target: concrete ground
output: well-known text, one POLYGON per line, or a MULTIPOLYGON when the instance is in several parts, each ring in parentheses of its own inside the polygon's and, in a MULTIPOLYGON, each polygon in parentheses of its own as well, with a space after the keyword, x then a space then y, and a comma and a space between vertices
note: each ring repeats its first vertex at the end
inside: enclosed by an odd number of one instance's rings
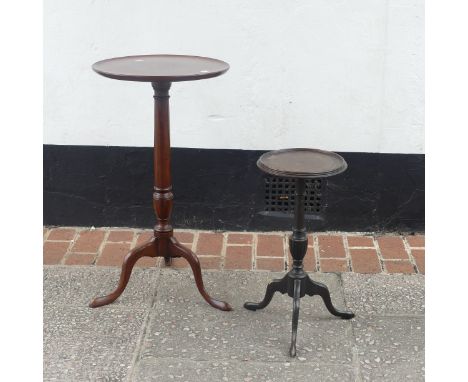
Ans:
POLYGON ((151 268, 135 269, 125 293, 112 305, 95 309, 86 306, 94 297, 113 291, 121 271, 115 267, 73 266, 54 265, 44 267, 44 381, 188 381, 192 382, 231 381, 424 381, 424 276, 419 274, 401 275, 342 273, 310 273, 311 277, 329 286, 336 307, 353 311, 357 317, 349 321, 340 320, 328 313, 319 297, 303 297, 301 304, 296 360, 287 356, 290 342, 292 301, 288 296, 276 294, 271 304, 264 310, 255 312, 245 310, 242 306, 245 301, 257 301, 263 297, 266 285, 273 278, 284 274, 262 271, 204 271, 204 279, 207 290, 212 296, 229 302, 235 310, 231 312, 221 312, 211 307, 198 295, 191 272, 186 269, 151 268))

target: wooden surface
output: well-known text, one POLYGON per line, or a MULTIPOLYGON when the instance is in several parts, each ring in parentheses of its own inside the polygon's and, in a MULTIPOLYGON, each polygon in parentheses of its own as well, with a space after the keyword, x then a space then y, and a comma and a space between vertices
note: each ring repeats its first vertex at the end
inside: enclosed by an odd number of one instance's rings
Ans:
POLYGON ((215 77, 225 73, 229 68, 229 64, 223 61, 205 57, 178 55, 139 55, 137 56, 131 56, 112 58, 97 62, 92 66, 93 70, 102 75, 114 79, 131 81, 154 82, 172 82, 198 80, 215 77))
POLYGON ((263 171, 270 174, 282 177, 305 178, 313 178, 326 177, 338 174, 346 170, 347 165, 344 159, 339 155, 332 152, 314 149, 299 148, 297 149, 287 149, 267 152, 261 156, 257 162, 258 167, 263 171))

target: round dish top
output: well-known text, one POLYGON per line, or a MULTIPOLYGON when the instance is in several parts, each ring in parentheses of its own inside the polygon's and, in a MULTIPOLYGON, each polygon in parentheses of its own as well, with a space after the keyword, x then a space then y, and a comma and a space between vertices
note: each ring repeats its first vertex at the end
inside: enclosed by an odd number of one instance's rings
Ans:
POLYGON ((260 157, 257 162, 257 166, 263 171, 272 175, 281 177, 302 178, 316 178, 327 177, 338 174, 346 170, 347 164, 345 160, 339 155, 333 152, 314 149, 300 148, 294 149, 287 149, 267 152, 260 157))
POLYGON ((204 57, 180 55, 141 55, 137 56, 118 57, 96 62, 92 67, 94 71, 106 77, 120 80, 150 82, 171 82, 197 80, 209 78, 218 76, 226 72, 229 68, 229 64, 220 60, 204 57))

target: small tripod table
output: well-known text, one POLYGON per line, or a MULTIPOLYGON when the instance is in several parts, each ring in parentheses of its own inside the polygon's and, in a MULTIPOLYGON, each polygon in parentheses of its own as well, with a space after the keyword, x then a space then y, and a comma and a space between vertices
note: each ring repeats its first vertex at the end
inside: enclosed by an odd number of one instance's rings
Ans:
POLYGON ((157 220, 154 230, 153 238, 148 242, 134 249, 124 258, 119 282, 117 288, 109 295, 96 298, 90 303, 90 307, 99 307, 113 302, 122 294, 129 280, 133 268, 138 259, 145 257, 164 257, 166 264, 170 266, 172 258, 183 257, 188 261, 192 269, 198 290, 205 300, 212 306, 218 309, 226 311, 231 310, 229 304, 213 299, 206 291, 203 284, 200 263, 195 253, 180 244, 174 236, 170 220, 173 202, 170 161, 171 154, 170 143, 169 114, 169 91, 172 82, 200 80, 218 76, 224 73, 229 69, 229 65, 222 61, 204 57, 176 55, 142 55, 115 58, 99 61, 93 65, 93 70, 103 76, 119 80, 146 82, 150 82, 154 90, 155 105, 154 110, 154 176, 153 205, 157 220))
POLYGON ((296 344, 300 299, 306 295, 319 295, 323 300, 329 312, 334 315, 346 319, 354 318, 354 314, 337 310, 332 304, 329 290, 324 284, 311 280, 303 268, 303 259, 307 250, 308 242, 304 219, 304 198, 306 190, 306 179, 327 177, 338 174, 346 170, 347 165, 344 159, 336 153, 312 149, 286 149, 266 153, 259 158, 257 165, 261 170, 269 174, 280 177, 295 178, 295 203, 293 232, 289 239, 289 246, 293 261, 293 268, 281 279, 273 280, 267 287, 264 299, 258 303, 248 302, 244 303, 245 308, 254 311, 265 308, 271 301, 275 292, 286 293, 293 299, 292 334, 290 350, 290 357, 296 356, 296 344))

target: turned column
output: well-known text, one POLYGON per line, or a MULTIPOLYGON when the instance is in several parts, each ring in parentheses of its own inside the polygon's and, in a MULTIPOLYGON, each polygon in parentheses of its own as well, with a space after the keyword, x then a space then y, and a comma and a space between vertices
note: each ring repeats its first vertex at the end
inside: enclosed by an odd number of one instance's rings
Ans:
POLYGON ((292 271, 295 273, 303 273, 303 259, 307 251, 308 240, 305 225, 305 214, 304 207, 305 187, 306 187, 304 179, 298 178, 296 181, 294 222, 293 231, 289 238, 289 246, 293 261, 293 267, 292 271))
MULTIPOLYGON (((170 134, 169 101, 169 90, 171 86, 171 82, 153 82, 152 86, 154 90, 154 140, 153 163, 154 180, 153 193, 153 206, 156 216, 157 222, 154 228, 154 235, 156 238, 169 237, 173 236, 173 229, 170 223, 173 201, 170 161, 171 157, 170 134)), ((156 244, 160 253, 164 254, 166 265, 170 264, 171 260, 168 254, 168 240, 158 240, 156 244)))

